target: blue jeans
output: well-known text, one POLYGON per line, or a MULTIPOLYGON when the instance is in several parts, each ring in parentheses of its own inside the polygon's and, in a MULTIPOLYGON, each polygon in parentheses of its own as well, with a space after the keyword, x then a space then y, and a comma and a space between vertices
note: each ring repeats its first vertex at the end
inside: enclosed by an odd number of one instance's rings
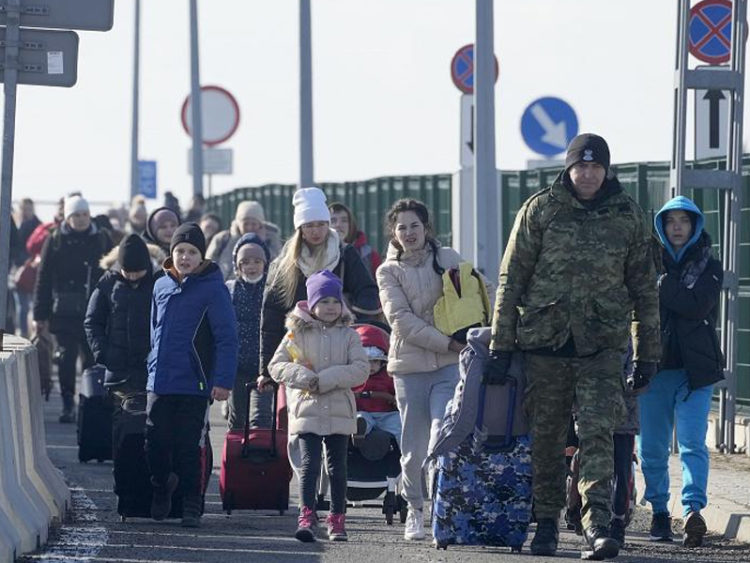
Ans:
POLYGON ((422 510, 424 494, 422 483, 422 465, 427 456, 429 448, 434 444, 448 401, 452 399, 459 377, 457 363, 434 371, 393 376, 397 402, 402 424, 401 445, 401 458, 403 495, 412 509, 422 510))
POLYGON ((706 444, 706 433, 713 389, 712 385, 693 390, 689 389, 688 376, 685 370, 663 370, 655 376, 646 392, 639 397, 641 431, 636 443, 646 485, 644 498, 650 502, 654 513, 668 512, 669 490, 669 474, 668 467, 671 441, 675 425, 682 471, 682 485, 681 499, 684 515, 693 510, 700 510, 707 505, 707 486, 709 466, 709 456, 706 444))
POLYGON ((29 334, 28 319, 32 298, 32 294, 25 293, 15 290, 14 295, 16 304, 17 328, 20 332, 20 335, 25 338, 28 338, 29 334))
POLYGON ((365 434, 369 434, 372 430, 376 428, 389 433, 396 439, 400 448, 401 432, 401 421, 399 411, 381 412, 376 412, 358 411, 357 416, 362 418, 366 421, 367 427, 365 434))

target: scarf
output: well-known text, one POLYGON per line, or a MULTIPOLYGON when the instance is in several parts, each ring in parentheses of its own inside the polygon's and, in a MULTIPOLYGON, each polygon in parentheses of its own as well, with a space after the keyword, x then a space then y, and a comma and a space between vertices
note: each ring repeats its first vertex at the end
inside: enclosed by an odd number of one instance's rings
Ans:
POLYGON ((331 229, 326 243, 325 255, 321 265, 305 243, 302 246, 302 250, 296 263, 306 279, 316 272, 322 270, 326 270, 333 271, 340 261, 341 255, 340 245, 338 233, 331 229))
POLYGON ((683 267, 680 281, 683 286, 688 289, 692 289, 699 278, 705 270, 708 262, 711 257, 711 250, 710 246, 706 245, 697 250, 697 251, 693 257, 683 267))

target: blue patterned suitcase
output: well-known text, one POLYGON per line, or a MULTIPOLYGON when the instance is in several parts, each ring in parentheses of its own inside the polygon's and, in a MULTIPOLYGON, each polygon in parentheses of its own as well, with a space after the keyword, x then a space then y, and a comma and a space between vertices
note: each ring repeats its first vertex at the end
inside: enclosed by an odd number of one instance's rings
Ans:
POLYGON ((505 436, 488 436, 482 434, 486 387, 483 383, 479 390, 479 402, 475 430, 456 447, 435 457, 435 474, 433 492, 432 528, 436 547, 445 549, 452 544, 506 546, 519 553, 527 537, 527 529, 531 519, 532 501, 531 439, 528 435, 514 436, 512 432, 517 391, 517 382, 513 379, 504 386, 509 393, 505 436))

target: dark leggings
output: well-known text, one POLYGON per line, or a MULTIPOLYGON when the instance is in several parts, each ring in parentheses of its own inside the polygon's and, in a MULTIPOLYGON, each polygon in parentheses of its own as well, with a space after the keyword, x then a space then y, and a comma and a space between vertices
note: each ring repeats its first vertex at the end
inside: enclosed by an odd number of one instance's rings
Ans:
POLYGON ((348 435, 336 434, 322 436, 311 433, 304 433, 299 435, 299 440, 302 462, 300 473, 300 494, 303 506, 314 509, 316 499, 317 483, 320 472, 323 440, 325 440, 327 469, 330 481, 331 501, 331 514, 344 514, 346 506, 348 435))
POLYGON ((632 495, 632 474, 633 456, 635 436, 631 434, 619 434, 617 433, 613 435, 614 447, 614 482, 613 515, 621 517, 626 516, 632 495))
POLYGON ((56 333, 57 349, 58 376, 62 396, 74 396, 76 383, 76 366, 79 354, 83 357, 83 370, 87 369, 94 364, 93 357, 87 342, 82 323, 78 324, 71 321, 70 331, 56 333))

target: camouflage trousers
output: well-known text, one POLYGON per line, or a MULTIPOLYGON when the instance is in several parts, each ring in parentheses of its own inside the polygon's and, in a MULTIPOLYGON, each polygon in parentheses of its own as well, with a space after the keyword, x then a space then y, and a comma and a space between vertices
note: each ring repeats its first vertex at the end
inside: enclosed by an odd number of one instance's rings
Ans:
POLYGON ((613 431, 625 415, 621 374, 623 367, 622 350, 606 349, 586 358, 564 358, 526 354, 527 383, 524 407, 531 421, 534 510, 537 518, 558 518, 561 510, 565 505, 565 448, 569 421, 574 404, 578 415, 580 468, 579 491, 582 498, 582 523, 585 528, 592 525, 609 525, 611 514, 611 482, 613 475, 613 431))

